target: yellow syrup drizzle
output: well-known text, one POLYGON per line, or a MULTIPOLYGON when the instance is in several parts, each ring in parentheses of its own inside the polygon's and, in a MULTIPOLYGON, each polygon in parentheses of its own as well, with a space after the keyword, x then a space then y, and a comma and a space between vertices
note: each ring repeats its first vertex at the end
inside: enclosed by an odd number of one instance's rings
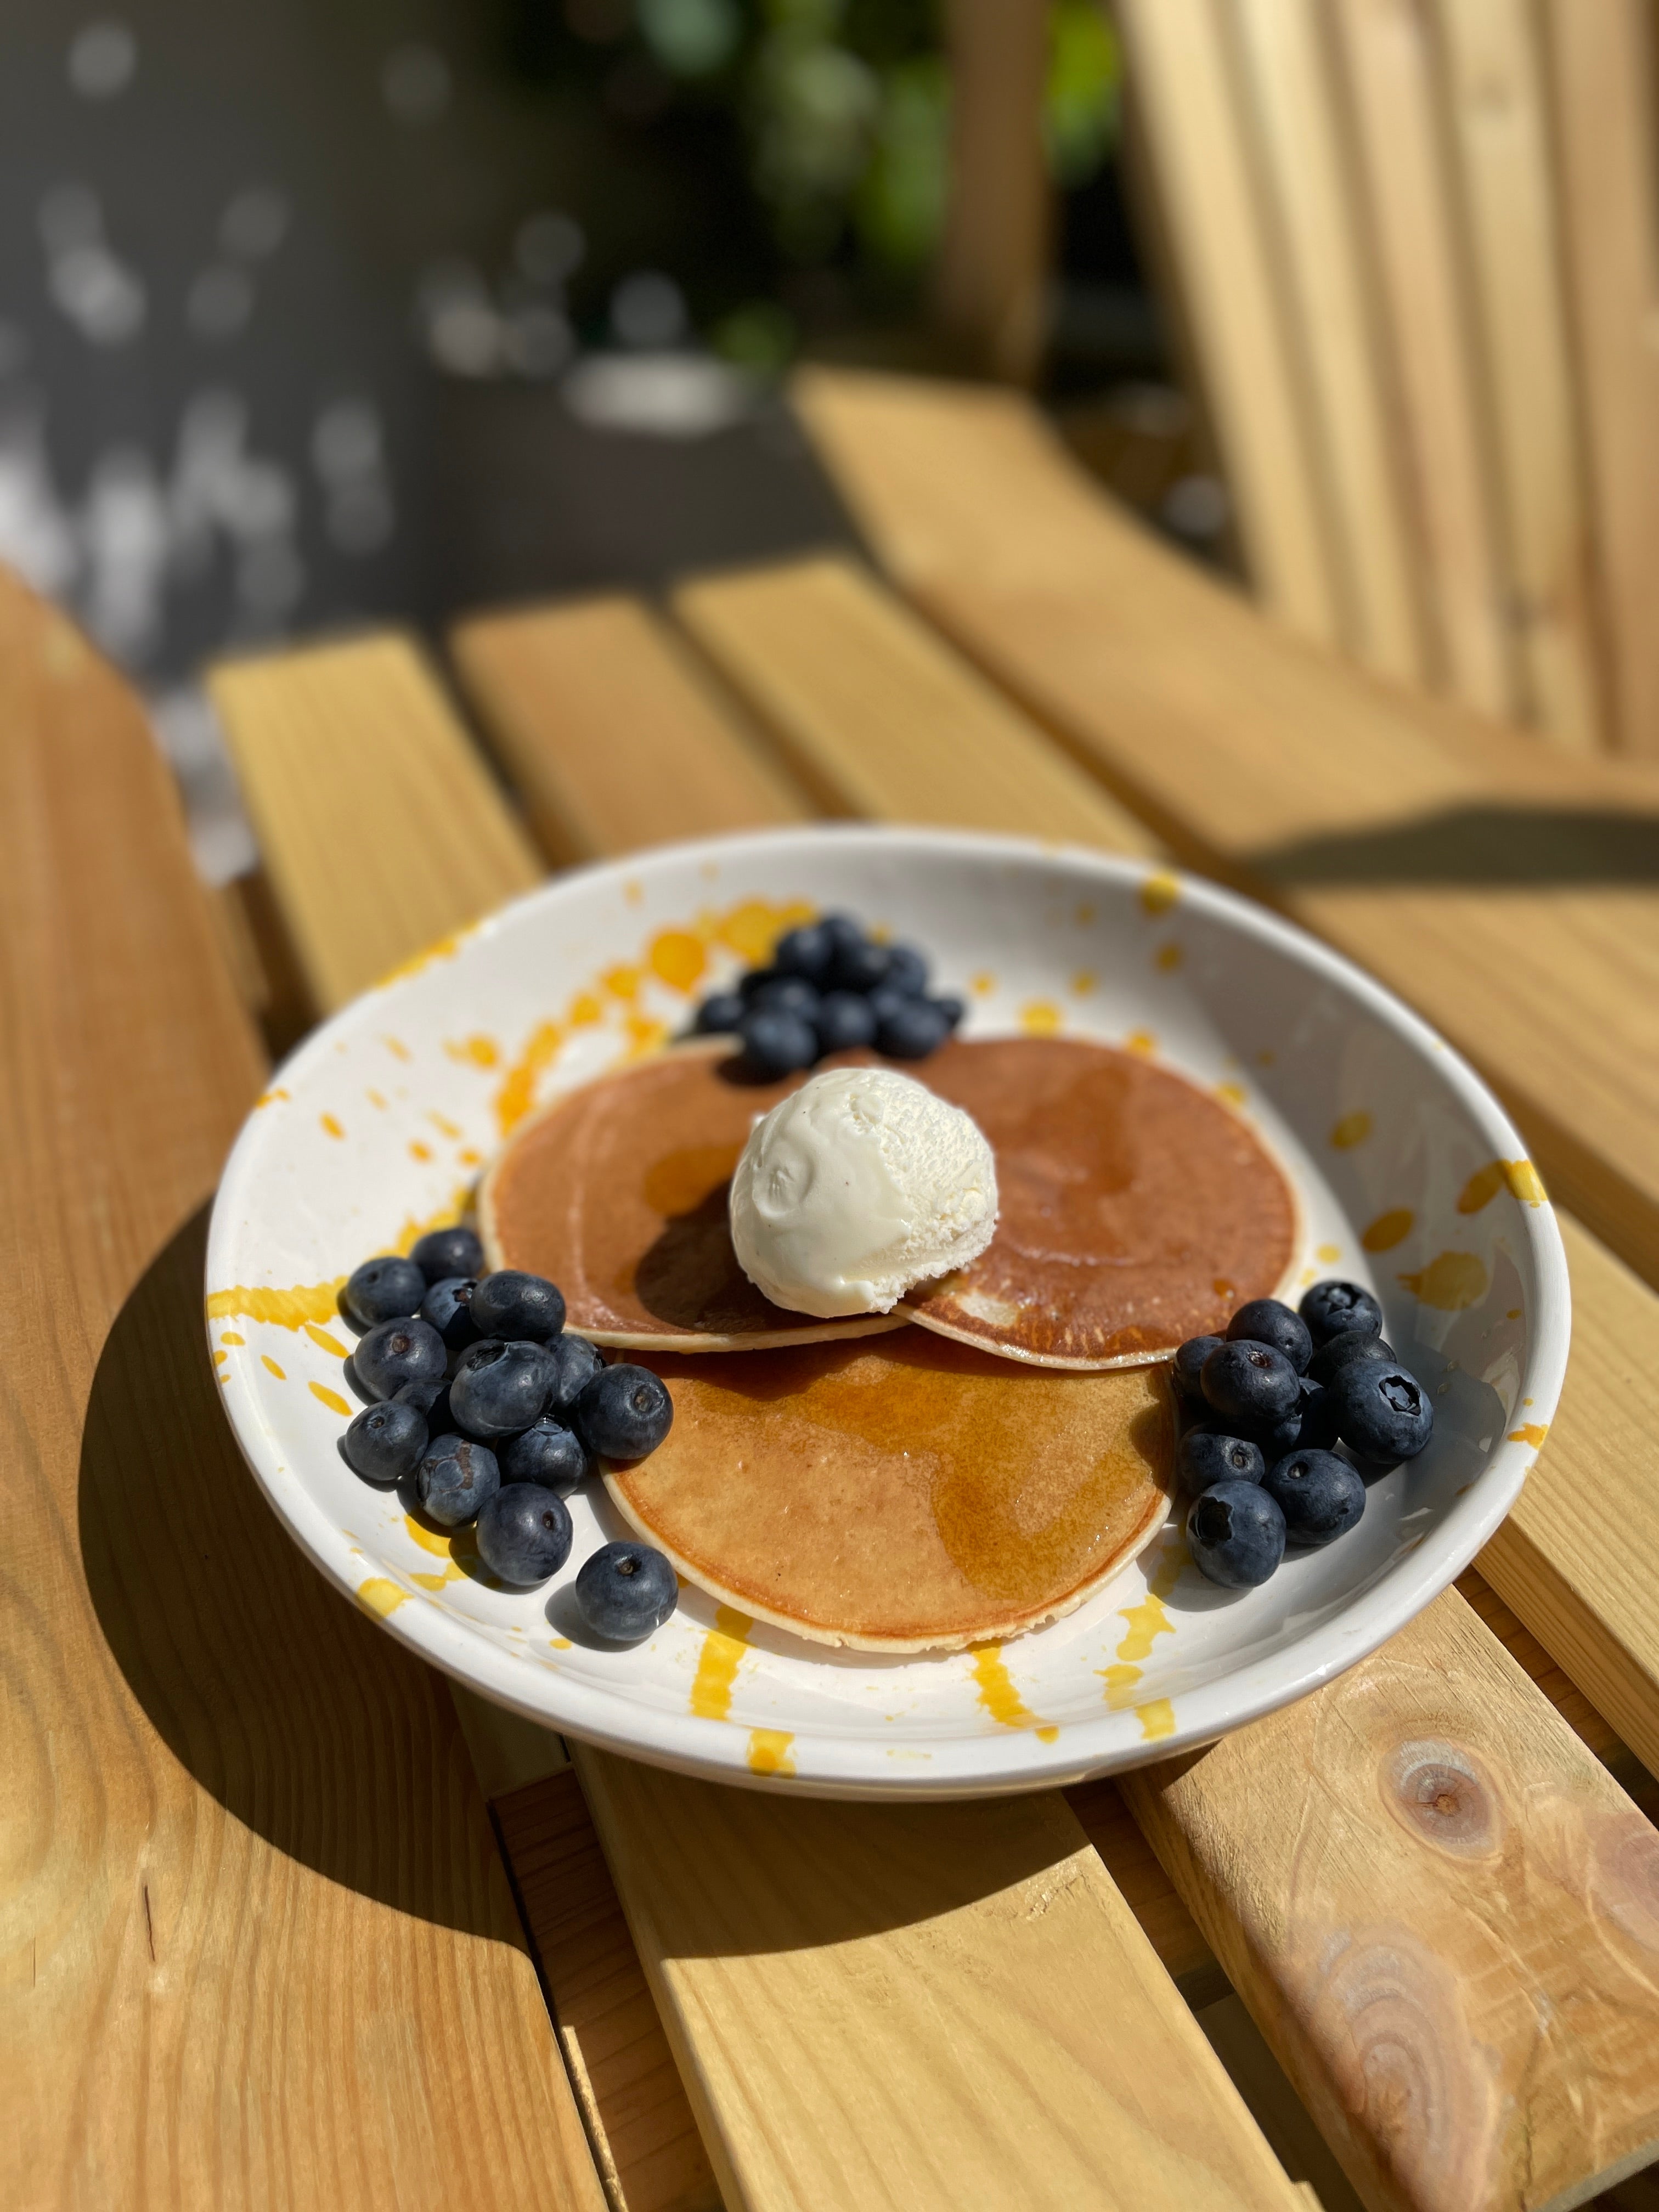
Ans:
POLYGON ((387 1577, 375 1577, 368 1579, 359 1586, 356 1593, 356 1601, 366 1613, 384 1619, 407 1600, 410 1594, 387 1577))
POLYGON ((1139 888, 1139 902, 1144 911, 1150 916, 1158 916, 1176 904, 1180 896, 1179 880, 1168 871, 1160 871, 1144 879, 1139 888))
POLYGON ((1172 972, 1181 966, 1184 959, 1184 949, 1181 944, 1171 941, 1164 944, 1158 948, 1154 957, 1156 967, 1162 972, 1172 972))
POLYGON ((1370 1223, 1361 1235, 1362 1249, 1371 1253, 1381 1253, 1395 1249, 1409 1235, 1414 1224, 1414 1214, 1410 1208, 1396 1207, 1384 1212, 1370 1223))
POLYGON ((1447 1250, 1438 1255, 1421 1270, 1401 1273, 1397 1279, 1417 1297, 1420 1303, 1437 1310, 1452 1312, 1462 1310, 1478 1303, 1486 1291, 1488 1278, 1486 1266, 1476 1255, 1447 1250))
POLYGON ((462 944, 476 932, 480 924, 474 921, 441 937, 416 954, 394 967, 380 978, 377 988, 384 988, 397 981, 416 975, 438 961, 453 957, 462 944))
POLYGON ((1167 1698, 1150 1701, 1133 1709, 1141 1722, 1143 1740, 1154 1741, 1170 1735, 1175 1732, 1176 1722, 1172 1702, 1167 1698))
POLYGON ((728 1718, 735 1678, 754 1624, 750 1619, 732 1608, 722 1606, 717 1609, 715 1626, 706 1633, 690 1697, 690 1711, 694 1717, 723 1721, 728 1718))
POLYGON ((311 1322, 306 1322, 303 1325, 305 1333, 310 1340, 331 1355, 343 1359, 349 1356, 347 1347, 325 1329, 311 1322))
POLYGON ((240 1334, 232 1331, 225 1331, 221 1338, 221 1345, 227 1346, 243 1346, 246 1340, 240 1334))
POLYGON ((239 1286, 208 1293, 205 1310, 209 1320, 240 1318, 265 1322, 297 1331, 306 1323, 338 1318, 337 1296, 346 1279, 343 1275, 325 1283, 284 1289, 264 1286, 239 1286))
POLYGON ((1219 1082, 1215 1087, 1215 1096, 1222 1103, 1236 1109, 1242 1109, 1247 1103, 1247 1092, 1244 1086, 1235 1081, 1219 1082))
POLYGON ((1504 1176, 1513 1196, 1521 1203, 1534 1206, 1547 1203, 1547 1194, 1541 1177, 1528 1158, 1502 1162, 1504 1176))
POLYGON ((1019 1018, 1022 1029, 1027 1035, 1040 1037, 1054 1035, 1062 1028, 1064 1017, 1060 1007, 1048 1000, 1034 1000, 1026 1003, 1020 1010, 1019 1018))
POLYGON ((1034 1729, 1040 1740, 1048 1743, 1058 1738, 1059 1728, 1042 1722, 1024 1705, 1001 1657, 1002 1645, 991 1644, 972 1649, 973 1674, 978 1687, 978 1701, 998 1724, 1013 1729, 1034 1729))
POLYGON ((1547 1437, 1548 1424, 1528 1423, 1523 1425, 1516 1431, 1508 1433, 1505 1440, 1527 1443, 1535 1449, 1541 1446, 1547 1437))
POLYGON ((1328 1265, 1336 1263, 1341 1258, 1341 1247, 1334 1243, 1325 1243, 1316 1247, 1316 1258, 1322 1263, 1328 1265))
POLYGON ((751 1771, 763 1775, 793 1776, 796 1770, 792 1747, 795 1737, 789 1732, 758 1729, 750 1731, 747 1751, 747 1763, 751 1771))
POLYGON ((459 1040, 444 1040, 443 1049, 447 1055, 458 1064, 490 1070, 498 1066, 501 1060, 501 1049, 495 1040, 481 1033, 476 1033, 459 1040))
POLYGON ((1105 1700, 1113 1711, 1123 1710, 1134 1703, 1131 1692, 1145 1674, 1139 1662, 1150 1657, 1157 1635, 1175 1632, 1164 1601, 1173 1592, 1188 1558, 1184 1543, 1176 1541, 1160 1558, 1149 1581, 1146 1595, 1139 1604, 1119 1610, 1127 1626, 1116 1650, 1115 1664, 1099 1671, 1105 1686, 1105 1700))
POLYGON ((268 1354, 261 1354, 262 1364, 272 1376, 280 1380, 286 1380, 285 1370, 268 1354))
POLYGON ((1334 1148, 1340 1150, 1352 1149, 1364 1141, 1371 1133, 1373 1123, 1370 1114, 1364 1109, 1355 1109, 1340 1117, 1330 1132, 1329 1143, 1334 1148))
POLYGON ((279 1101, 289 1101, 290 1094, 286 1088, 277 1086, 268 1090, 260 1095, 254 1103, 254 1110, 258 1110, 279 1101))
POLYGON ((436 1229, 453 1225, 463 1218, 471 1200, 471 1186, 464 1184, 456 1188, 448 1204, 440 1207, 425 1218, 406 1216, 392 1248, 400 1255, 406 1256, 416 1243, 423 1236, 436 1229))
POLYGON ((524 1048, 510 1066, 495 1097, 494 1106, 499 1134, 505 1139, 532 1109, 538 1079, 556 1058, 563 1042, 563 1032, 557 1024, 544 1020, 533 1029, 524 1048))
POLYGON ((325 1133, 337 1140, 343 1139, 345 1133, 343 1127, 332 1113, 324 1112, 319 1116, 320 1125, 325 1133))
POLYGON ((351 1405, 338 1393, 327 1386, 313 1380, 307 1384, 311 1394, 325 1406, 343 1418, 349 1418, 352 1412, 351 1405))

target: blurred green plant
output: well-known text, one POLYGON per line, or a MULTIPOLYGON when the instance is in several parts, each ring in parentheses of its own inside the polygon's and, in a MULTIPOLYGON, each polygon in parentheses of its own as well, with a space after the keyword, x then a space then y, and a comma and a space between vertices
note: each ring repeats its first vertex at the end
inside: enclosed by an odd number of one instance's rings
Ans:
MULTIPOLYGON (((654 64, 687 92, 731 106, 745 126, 752 185, 765 208, 778 248, 791 263, 810 264, 845 258, 886 278, 915 272, 935 250, 944 218, 949 184, 950 86, 938 0, 635 0, 635 26, 654 64)), ((1052 173, 1061 189, 1075 190, 1097 173, 1113 149, 1118 116, 1121 58, 1099 0, 1052 0, 1044 137, 1052 173)))

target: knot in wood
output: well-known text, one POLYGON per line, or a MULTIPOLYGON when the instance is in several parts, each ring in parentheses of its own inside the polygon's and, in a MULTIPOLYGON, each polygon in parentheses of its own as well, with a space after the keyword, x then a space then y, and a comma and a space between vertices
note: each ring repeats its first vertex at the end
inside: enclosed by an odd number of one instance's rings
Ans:
POLYGON ((1431 1740, 1412 1741, 1399 1747, 1384 1760, 1382 1778, 1384 1801, 1411 1832, 1455 1856, 1485 1856, 1501 1847, 1503 1821, 1495 1793, 1473 1756, 1455 1745, 1431 1740))

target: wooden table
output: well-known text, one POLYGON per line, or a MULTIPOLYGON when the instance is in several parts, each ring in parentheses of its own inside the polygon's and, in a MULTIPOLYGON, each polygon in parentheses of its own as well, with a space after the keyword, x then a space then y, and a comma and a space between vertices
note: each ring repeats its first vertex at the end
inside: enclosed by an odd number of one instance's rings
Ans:
POLYGON ((0 583, 0 1088, 11 1550, 3 1583, 4 2040, 13 2120, 0 2147, 5 2206, 777 2208, 1503 2208, 1637 2202, 1659 2147, 1659 781, 1609 766, 1563 768, 1524 739, 1377 687, 1287 640, 1099 501, 1018 402, 963 390, 818 375, 800 386, 799 408, 888 576, 837 558, 688 582, 659 610, 617 598, 478 617, 450 641, 470 726, 418 647, 389 633, 222 666, 212 678, 263 855, 258 880, 216 902, 191 878, 174 799, 131 697, 59 617, 0 583), (1018 829, 1196 864, 1279 902, 1413 998, 1484 1066, 1564 1199, 1578 1319, 1568 1389, 1518 1509, 1457 1590, 1328 1690, 1204 1753, 1111 1783, 992 1805, 861 1808, 724 1790, 568 1747, 450 1689, 324 1587, 259 1502, 220 1415, 199 1328, 203 1207, 277 1040, 556 865, 684 836, 831 814, 1018 829))

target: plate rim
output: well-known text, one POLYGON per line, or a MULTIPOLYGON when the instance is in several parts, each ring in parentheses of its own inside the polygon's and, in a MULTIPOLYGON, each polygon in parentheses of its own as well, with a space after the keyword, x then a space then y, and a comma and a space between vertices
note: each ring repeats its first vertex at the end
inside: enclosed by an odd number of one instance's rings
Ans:
MULTIPOLYGON (((473 1624, 434 1605, 401 1605, 375 1624, 447 1675, 533 1723, 621 1755, 726 1784, 838 1799, 967 1798, 1052 1788, 1190 1752, 1297 1700, 1361 1661, 1408 1625, 1462 1572, 1514 1506, 1537 1448, 1506 1437, 1494 1447, 1482 1475, 1412 1550, 1340 1612, 1285 1648, 1178 1694, 1174 1730, 1153 1741, 1131 1740, 1122 1724, 1134 1717, 1103 1707, 1097 1718, 1069 1721, 1050 1743, 1027 1729, 929 1742, 929 1770, 877 1772, 870 1739, 813 1729, 794 1739, 811 1747, 811 1774, 758 1774, 747 1763, 748 1724, 672 1712, 548 1668, 529 1669, 473 1624)), ((1454 1046, 1386 987, 1303 927, 1226 886, 1168 863, 1054 841, 968 830, 827 822, 686 841, 564 870, 480 918, 455 950, 464 957, 527 910, 626 882, 666 862, 717 867, 741 856, 835 845, 890 853, 920 848, 963 860, 1078 867, 1122 889, 1170 878, 1182 903, 1268 946, 1336 985, 1439 1070, 1500 1158, 1527 1157, 1527 1146, 1494 1094, 1454 1046)), ((220 1393, 237 1443, 264 1498, 307 1558, 358 1608, 362 1553, 297 1480, 283 1476, 250 1386, 234 1372, 220 1393)), ((1571 1345, 1571 1292, 1565 1251, 1552 1202, 1521 1212, 1537 1283, 1537 1310, 1517 1388, 1546 1427, 1554 1418, 1571 1345)), ((263 1117, 252 1109, 237 1133, 215 1196, 207 1242, 205 1288, 224 1280, 241 1196, 256 1176, 263 1117)), ((308 1074, 361 1020, 363 1006, 398 990, 414 962, 350 1000, 309 1033, 269 1079, 269 1089, 308 1074)))

